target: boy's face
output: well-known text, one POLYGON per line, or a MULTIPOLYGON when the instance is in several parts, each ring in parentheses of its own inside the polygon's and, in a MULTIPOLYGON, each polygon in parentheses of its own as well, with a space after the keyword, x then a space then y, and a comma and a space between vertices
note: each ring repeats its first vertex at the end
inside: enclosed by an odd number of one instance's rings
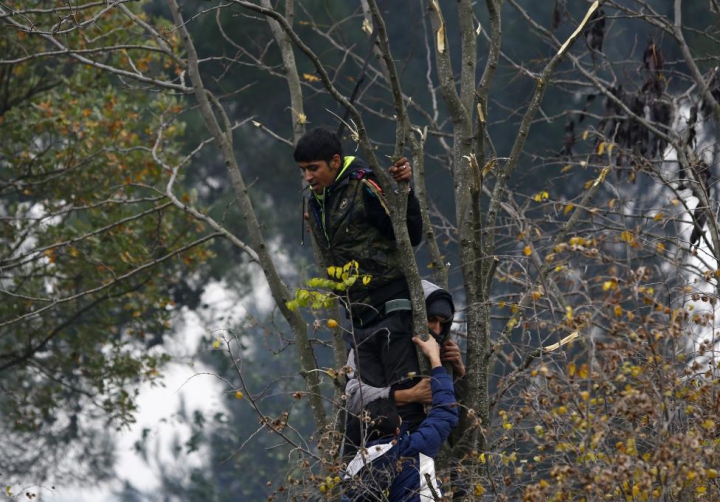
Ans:
POLYGON ((322 193, 323 189, 329 186, 334 182, 341 164, 341 160, 340 156, 336 154, 329 162, 325 161, 321 161, 299 162, 298 165, 302 172, 304 181, 309 185, 314 192, 318 193, 322 193))
POLYGON ((428 325, 429 329, 433 331, 438 336, 441 332, 444 324, 445 324, 449 321, 445 317, 437 315, 432 316, 428 317, 428 325))

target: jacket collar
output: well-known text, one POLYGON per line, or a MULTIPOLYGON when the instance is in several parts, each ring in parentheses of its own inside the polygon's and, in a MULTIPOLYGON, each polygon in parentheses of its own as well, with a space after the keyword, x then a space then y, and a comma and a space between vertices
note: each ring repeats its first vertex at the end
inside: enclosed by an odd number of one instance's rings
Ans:
POLYGON ((348 184, 352 174, 362 169, 369 171, 369 168, 359 159, 354 156, 344 157, 343 166, 340 170, 333 183, 328 187, 324 188, 322 194, 317 194, 311 191, 311 198, 318 202, 322 202, 326 195, 331 192, 348 184))

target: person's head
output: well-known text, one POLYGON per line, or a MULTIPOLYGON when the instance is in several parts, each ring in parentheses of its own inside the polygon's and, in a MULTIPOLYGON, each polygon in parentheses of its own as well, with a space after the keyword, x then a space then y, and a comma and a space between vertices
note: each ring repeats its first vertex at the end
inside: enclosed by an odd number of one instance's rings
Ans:
POLYGON ((396 406, 387 398, 382 398, 369 402, 364 410, 367 430, 367 440, 370 441, 390 436, 394 436, 398 435, 400 431, 401 419, 396 406))
POLYGON ((322 128, 314 128, 301 137, 294 150, 294 159, 302 171, 305 182, 309 184, 312 190, 319 193, 334 182, 343 163, 343 154, 341 141, 335 133, 322 128))
POLYGON ((428 327, 432 333, 443 341, 449 332, 454 313, 454 307, 449 293, 446 295, 437 295, 431 296, 426 300, 426 304, 428 327))

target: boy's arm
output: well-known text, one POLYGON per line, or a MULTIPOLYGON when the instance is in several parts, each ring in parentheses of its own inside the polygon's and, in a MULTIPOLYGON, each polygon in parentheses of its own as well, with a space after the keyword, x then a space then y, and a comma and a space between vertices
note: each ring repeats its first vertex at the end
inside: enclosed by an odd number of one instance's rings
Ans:
POLYGON ((357 414, 369 403, 377 399, 390 397, 390 387, 381 388, 373 387, 363 383, 357 378, 355 374, 357 370, 355 360, 354 349, 351 349, 348 355, 348 359, 346 365, 350 370, 347 375, 348 379, 345 389, 347 407, 348 413, 357 414))
MULTIPOLYGON (((390 218, 378 197, 382 196, 365 189, 364 194, 366 206, 369 218, 379 229, 383 235, 394 240, 395 238, 394 232, 390 218)), ((408 191, 408 199, 406 217, 406 222, 412 247, 419 245, 422 240, 422 218, 419 201, 415 195, 414 190, 408 191)), ((398 163, 407 162, 404 156, 398 163)), ((376 182, 376 180, 371 173, 369 178, 376 182)), ((410 167, 405 174, 411 173, 410 167)), ((391 167, 391 172, 396 166, 391 167)), ((406 176, 404 178, 412 179, 406 176)))
POLYGON ((441 366, 432 370, 431 383, 433 394, 433 404, 428 416, 414 433, 410 434, 409 451, 405 450, 407 455, 418 452, 433 458, 437 455, 443 442, 447 440, 453 428, 457 427, 458 419, 458 410, 454 393, 452 380, 441 366))
POLYGON ((356 378, 352 378, 347 381, 345 391, 347 398, 347 411, 353 414, 357 414, 372 401, 383 398, 388 398, 390 395, 390 387, 378 388, 362 383, 356 378))
MULTIPOLYGON (((395 236, 391 221, 389 216, 375 194, 366 190, 364 194, 368 216, 371 222, 387 237, 394 240, 395 236)), ((407 226, 412 246, 418 246, 422 240, 422 219, 419 201, 412 190, 408 197, 407 211, 406 216, 407 226)))
POLYGON ((416 431, 410 435, 410 441, 408 446, 402 454, 407 455, 417 452, 433 457, 438 453, 442 444, 449 436, 451 431, 458 424, 458 413, 452 380, 442 366, 440 355, 440 347, 433 336, 424 341, 414 336, 413 340, 428 358, 433 369, 431 375, 432 407, 427 417, 416 431))
POLYGON ((350 369, 347 375, 348 379, 345 390, 347 411, 353 414, 358 414, 364 406, 375 400, 383 398, 390 398, 399 406, 415 403, 431 404, 429 379, 424 379, 413 387, 408 389, 400 389, 392 391, 390 387, 379 388, 363 383, 356 378, 355 371, 354 350, 351 349, 348 358, 347 365, 350 369))

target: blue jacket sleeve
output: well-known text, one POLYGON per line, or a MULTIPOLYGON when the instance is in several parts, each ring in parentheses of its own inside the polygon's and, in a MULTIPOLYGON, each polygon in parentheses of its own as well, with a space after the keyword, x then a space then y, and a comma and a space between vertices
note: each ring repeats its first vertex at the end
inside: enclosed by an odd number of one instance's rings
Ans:
POLYGON ((449 436, 451 431, 458 425, 458 410, 454 393, 452 380, 441 366, 432 370, 431 377, 432 401, 432 407, 427 417, 421 424, 417 430, 410 435, 410 441, 408 449, 402 452, 404 456, 416 453, 421 453, 430 457, 435 457, 439 451, 442 444, 449 436))

